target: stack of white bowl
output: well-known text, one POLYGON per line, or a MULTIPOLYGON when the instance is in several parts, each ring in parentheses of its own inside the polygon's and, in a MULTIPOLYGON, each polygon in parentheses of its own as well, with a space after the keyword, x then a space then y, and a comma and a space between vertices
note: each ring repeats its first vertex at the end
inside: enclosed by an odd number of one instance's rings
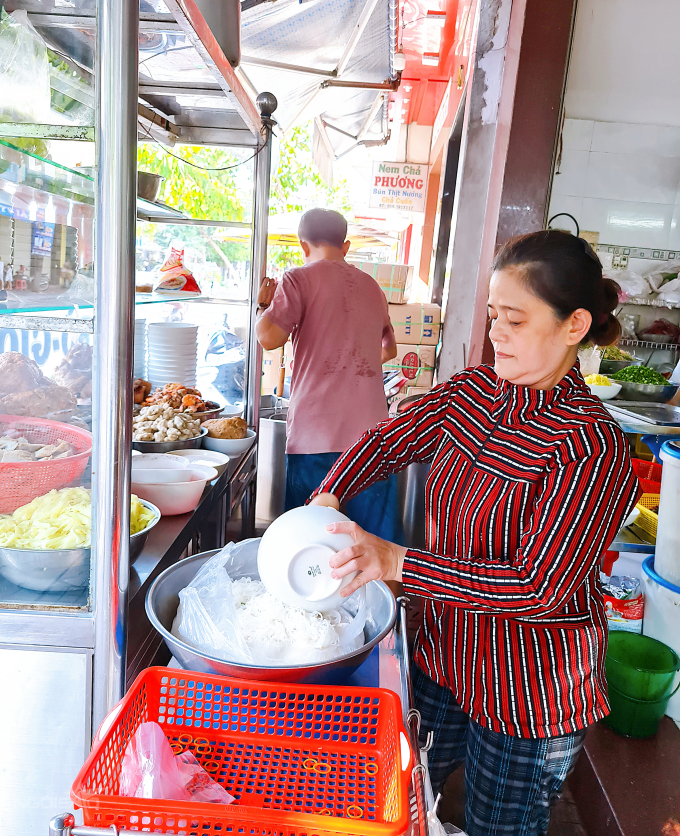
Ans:
POLYGON ((147 325, 148 378, 154 389, 172 383, 177 383, 193 389, 196 384, 197 349, 197 336, 198 326, 186 323, 151 323, 147 325))
POLYGON ((134 344, 134 378, 146 379, 146 321, 143 319, 135 319, 134 344))

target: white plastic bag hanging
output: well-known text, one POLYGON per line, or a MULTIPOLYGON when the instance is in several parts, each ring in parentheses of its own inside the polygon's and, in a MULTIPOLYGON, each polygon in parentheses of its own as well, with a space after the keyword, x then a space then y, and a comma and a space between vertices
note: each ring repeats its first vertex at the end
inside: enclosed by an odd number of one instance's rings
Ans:
POLYGON ((33 122, 45 124, 50 122, 50 76, 47 49, 44 41, 29 21, 26 11, 18 10, 8 15, 0 10, 0 83, 2 87, 2 95, 0 99, 0 122, 33 122))
POLYGON ((203 565, 192 582, 179 593, 180 603, 172 631, 173 635, 200 650, 218 658, 247 665, 287 666, 327 661, 359 648, 364 644, 364 629, 367 618, 365 588, 350 596, 340 609, 325 614, 316 614, 286 605, 266 593, 260 583, 257 568, 257 555, 260 539, 252 539, 228 545, 203 565))

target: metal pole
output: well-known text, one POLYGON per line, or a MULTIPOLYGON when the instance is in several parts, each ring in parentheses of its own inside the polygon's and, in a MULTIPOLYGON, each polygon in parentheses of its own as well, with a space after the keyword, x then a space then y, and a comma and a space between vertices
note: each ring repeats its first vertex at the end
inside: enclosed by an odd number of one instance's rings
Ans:
POLYGON ((123 696, 125 683, 127 601, 129 578, 130 461, 132 402, 136 211, 136 181, 139 0, 99 0, 97 26, 97 147, 98 159, 95 261, 96 282, 93 393, 93 422, 95 429, 93 444, 93 609, 95 625, 93 704, 93 728, 97 728, 110 709, 123 696))
POLYGON ((411 669, 407 635, 407 607, 409 600, 405 595, 396 599, 399 606, 398 617, 398 629, 402 661, 406 683, 406 699, 408 706, 406 722, 409 734, 414 761, 412 780, 418 818, 417 824, 419 836, 427 836, 427 812, 425 800, 424 781, 424 766, 421 761, 419 736, 420 726, 420 714, 415 707, 414 695, 411 678, 411 669))
POLYGON ((251 282, 251 305, 246 399, 246 417, 249 426, 257 430, 258 426, 261 383, 262 351, 257 339, 255 331, 259 283, 265 275, 267 256, 268 221, 271 166, 271 155, 272 133, 275 122, 271 117, 277 106, 277 99, 271 93, 261 93, 256 100, 261 116, 265 132, 264 143, 256 158, 255 172, 254 219, 251 282))

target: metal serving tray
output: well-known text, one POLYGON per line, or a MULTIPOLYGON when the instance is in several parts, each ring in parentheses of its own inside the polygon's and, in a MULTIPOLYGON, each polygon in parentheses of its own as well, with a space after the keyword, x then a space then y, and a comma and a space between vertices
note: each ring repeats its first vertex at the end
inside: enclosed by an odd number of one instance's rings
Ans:
POLYGON ((629 401, 620 401, 618 402, 607 402, 607 407, 613 412, 617 412, 629 418, 640 420, 660 426, 680 426, 680 408, 666 404, 648 403, 629 401))

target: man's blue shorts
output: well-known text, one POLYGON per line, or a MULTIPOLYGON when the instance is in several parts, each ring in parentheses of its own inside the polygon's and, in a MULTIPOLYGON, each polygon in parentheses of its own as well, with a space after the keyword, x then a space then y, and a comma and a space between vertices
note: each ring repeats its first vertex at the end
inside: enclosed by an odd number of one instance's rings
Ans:
MULTIPOLYGON (((399 505, 396 475, 392 475, 387 480, 376 483, 348 502, 342 509, 345 514, 365 530, 388 541, 404 545, 404 534, 399 505)), ((286 454, 286 478, 285 511, 304 505, 312 493, 317 489, 342 453, 319 453, 315 454, 286 454)))

